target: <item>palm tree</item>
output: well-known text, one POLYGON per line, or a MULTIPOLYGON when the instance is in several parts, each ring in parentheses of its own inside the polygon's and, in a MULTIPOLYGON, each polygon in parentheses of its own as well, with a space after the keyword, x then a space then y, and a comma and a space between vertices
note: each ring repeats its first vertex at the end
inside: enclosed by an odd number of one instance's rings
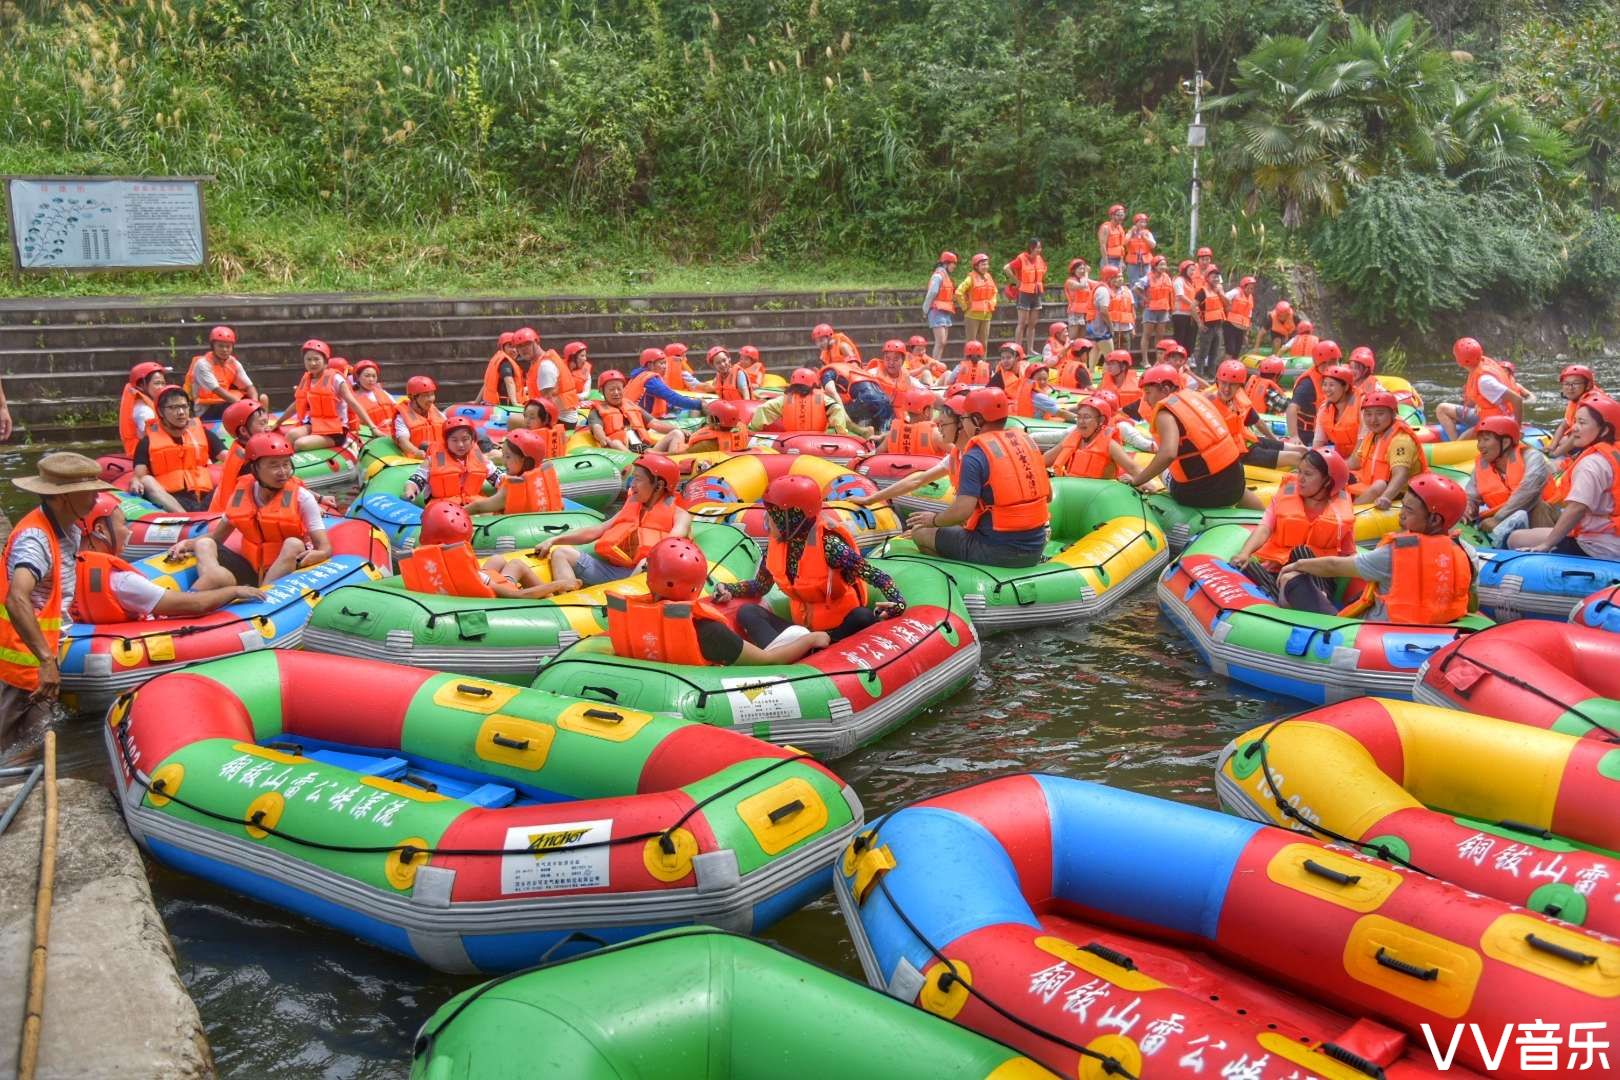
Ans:
POLYGON ((1337 51, 1341 59, 1359 61, 1365 77, 1353 94, 1362 113, 1366 137, 1372 146, 1400 153, 1409 163, 1426 170, 1436 170, 1461 158, 1462 149, 1444 138, 1434 123, 1451 105, 1455 61, 1436 47, 1433 32, 1408 12, 1385 26, 1371 25, 1352 15, 1348 21, 1346 39, 1337 51))

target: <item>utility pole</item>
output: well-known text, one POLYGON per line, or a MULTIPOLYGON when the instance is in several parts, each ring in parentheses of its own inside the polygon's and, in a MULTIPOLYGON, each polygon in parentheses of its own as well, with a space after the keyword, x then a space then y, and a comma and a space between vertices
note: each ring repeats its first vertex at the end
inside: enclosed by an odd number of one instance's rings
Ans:
POLYGON ((1199 149, 1206 144, 1207 130, 1201 119, 1201 96, 1204 83, 1203 73, 1199 68, 1190 83, 1184 79, 1180 85, 1184 93, 1190 91, 1193 98, 1193 118, 1188 130, 1187 145, 1192 148, 1192 164, 1190 186, 1190 230, 1188 256, 1193 257, 1197 251, 1198 241, 1199 209, 1201 184, 1199 174, 1199 149))

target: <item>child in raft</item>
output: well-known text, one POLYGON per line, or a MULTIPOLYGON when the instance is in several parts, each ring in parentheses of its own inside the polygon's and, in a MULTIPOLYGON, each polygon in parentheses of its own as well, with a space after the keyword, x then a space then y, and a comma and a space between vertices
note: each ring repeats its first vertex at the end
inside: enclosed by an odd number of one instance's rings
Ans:
MULTIPOLYGON (((421 592, 477 597, 485 594, 473 586, 471 576, 459 573, 419 574, 414 571, 416 561, 444 561, 447 557, 445 549, 465 544, 467 548, 459 557, 464 563, 470 560, 471 565, 464 567, 470 572, 477 564, 471 553, 473 523, 467 509, 449 501, 441 500, 433 503, 424 511, 416 550, 402 559, 400 568, 408 589, 421 592)), ((495 555, 486 560, 476 572, 476 582, 496 597, 534 599, 546 597, 562 590, 554 583, 544 582, 532 567, 516 556, 495 555)))
POLYGON ((1353 556, 1356 552, 1354 534, 1354 509, 1348 490, 1350 470, 1346 460, 1331 445, 1311 449, 1304 454, 1294 475, 1282 483, 1260 522, 1230 563, 1276 598, 1287 609, 1333 614, 1338 608, 1323 579, 1305 574, 1291 579, 1287 591, 1279 590, 1277 576, 1291 562, 1322 556, 1353 556))

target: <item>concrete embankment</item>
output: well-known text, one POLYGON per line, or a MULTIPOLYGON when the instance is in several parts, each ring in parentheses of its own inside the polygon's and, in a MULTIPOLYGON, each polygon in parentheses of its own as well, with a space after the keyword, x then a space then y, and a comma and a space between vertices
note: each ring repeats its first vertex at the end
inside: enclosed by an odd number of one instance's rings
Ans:
MULTIPOLYGON (((110 793, 94 782, 68 779, 59 781, 59 833, 38 1077, 80 1080, 95 1078, 187 1080, 215 1075, 199 1014, 176 971, 174 949, 153 901, 141 855, 124 828, 110 793)), ((26 997, 44 806, 43 790, 37 788, 0 842, 0 1076, 14 1075, 26 997)), ((17 786, 0 788, 0 807, 15 797, 17 786)))

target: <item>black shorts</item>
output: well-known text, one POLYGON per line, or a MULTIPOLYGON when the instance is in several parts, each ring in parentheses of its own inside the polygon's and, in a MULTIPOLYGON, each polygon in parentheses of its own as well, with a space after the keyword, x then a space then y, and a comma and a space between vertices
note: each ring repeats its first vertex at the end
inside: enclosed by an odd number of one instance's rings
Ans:
POLYGON ((189 512, 202 512, 208 510, 213 498, 213 492, 203 492, 182 491, 170 493, 182 510, 189 512))
POLYGON ((237 585, 248 587, 258 587, 261 583, 261 574, 238 552, 221 547, 217 552, 219 565, 232 575, 237 585))
POLYGON ((1017 300, 1018 309, 1039 311, 1042 305, 1042 293, 1025 293, 1020 290, 1017 300))
POLYGON ((1172 499, 1182 505, 1195 508, 1215 508, 1233 506, 1243 497, 1245 490, 1243 463, 1240 459, 1213 475, 1183 483, 1167 478, 1172 499))
POLYGON ((1032 567, 1045 561, 1044 550, 1011 546, 986 540, 983 533, 968 530, 961 526, 941 527, 936 531, 934 545, 941 555, 950 559, 979 565, 1015 568, 1032 567))
POLYGON ((1283 449, 1283 445, 1279 440, 1267 439, 1256 443, 1247 450, 1242 459, 1243 464, 1253 465, 1266 468, 1277 468, 1279 456, 1283 449))

